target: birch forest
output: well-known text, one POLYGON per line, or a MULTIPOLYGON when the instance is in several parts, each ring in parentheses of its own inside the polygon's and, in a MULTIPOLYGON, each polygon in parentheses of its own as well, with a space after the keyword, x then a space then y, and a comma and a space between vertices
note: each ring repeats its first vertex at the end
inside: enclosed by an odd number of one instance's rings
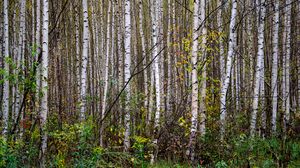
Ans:
POLYGON ((259 168, 300 168, 300 0, 0 0, 0 164, 0 168, 31 167, 60 167, 96 168, 117 167, 166 168, 170 167, 183 168, 195 167, 200 168, 259 168))

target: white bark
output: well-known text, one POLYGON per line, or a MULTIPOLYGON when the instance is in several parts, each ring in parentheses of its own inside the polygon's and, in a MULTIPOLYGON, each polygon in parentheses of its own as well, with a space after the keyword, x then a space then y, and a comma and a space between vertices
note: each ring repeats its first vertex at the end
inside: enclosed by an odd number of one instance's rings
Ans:
POLYGON ((159 127, 159 123, 161 110, 161 97, 160 74, 159 63, 158 51, 159 45, 157 44, 159 35, 159 27, 158 25, 160 21, 159 18, 161 17, 159 17, 161 13, 160 8, 160 1, 156 1, 158 2, 153 2, 153 6, 152 4, 154 10, 152 10, 152 19, 153 17, 152 24, 152 28, 153 32, 152 37, 153 41, 153 45, 156 45, 153 50, 152 56, 153 58, 157 56, 157 57, 154 61, 154 70, 155 86, 156 104, 156 109, 154 123, 154 127, 157 128, 159 127))
POLYGON ((158 130, 160 125, 161 105, 161 88, 159 62, 158 50, 159 48, 158 40, 159 36, 159 28, 160 18, 162 14, 161 8, 160 6, 162 5, 160 0, 156 1, 152 0, 151 6, 152 8, 151 12, 152 24, 152 41, 154 46, 155 46, 152 53, 152 59, 154 59, 155 57, 153 69, 154 73, 155 91, 156 104, 156 108, 154 120, 154 134, 153 143, 152 141, 154 148, 153 152, 151 155, 151 164, 153 164, 157 154, 157 144, 158 140, 157 138, 158 130))
MULTIPOLYGON (((111 39, 111 20, 110 22, 111 14, 111 1, 108 2, 107 24, 106 45, 106 56, 105 60, 104 81, 104 87, 102 103, 102 111, 101 115, 103 118, 105 113, 106 107, 107 95, 109 79, 109 61, 111 58, 110 48, 111 49, 110 45, 111 39)), ((101 125, 100 140, 100 144, 102 147, 103 143, 102 140, 102 134, 101 136, 103 129, 101 125)))
MULTIPOLYGON (((206 67, 207 66, 206 63, 205 63, 202 70, 201 69, 202 74, 200 86, 200 92, 201 97, 200 102, 200 126, 199 128, 201 136, 204 136, 206 131, 206 113, 205 115, 206 109, 205 101, 206 95, 206 80, 207 76, 206 67)), ((207 58, 206 57, 206 42, 207 42, 206 38, 207 34, 207 30, 205 24, 205 6, 206 8, 205 0, 201 0, 200 3, 200 22, 202 25, 202 29, 201 27, 202 32, 201 33, 202 37, 201 44, 201 48, 202 62, 205 62, 207 58)))
MULTIPOLYGON (((265 95, 264 76, 265 72, 264 63, 264 55, 262 60, 261 58, 261 61, 260 79, 259 84, 259 97, 258 97, 260 102, 261 110, 261 127, 262 129, 259 129, 259 135, 261 135, 261 133, 264 133, 266 128, 266 119, 265 102, 265 95), (261 130, 263 129, 263 131, 261 130)), ((258 28, 261 22, 260 17, 265 17, 265 13, 263 13, 262 7, 265 7, 263 6, 259 8, 257 6, 256 10, 257 9, 257 19, 258 28)), ((264 5, 264 1, 261 1, 260 4, 256 4, 259 5, 259 6, 264 5)), ((262 53, 264 53, 263 51, 262 49, 262 53)), ((266 10, 265 8, 264 10, 266 10)), ((262 136, 264 136, 263 134, 262 136)), ((258 3, 258 0, 257 1, 258 3)))
MULTIPOLYGON (((150 122, 152 121, 152 115, 154 104, 154 85, 155 81, 154 76, 154 71, 153 64, 151 65, 150 76, 150 81, 149 98, 149 108, 147 116, 146 125, 149 126, 150 126, 150 122)), ((153 36, 154 32, 153 27, 153 21, 155 18, 155 14, 153 10, 156 8, 152 5, 153 3, 154 2, 150 1, 150 5, 151 7, 149 9, 151 19, 150 21, 152 30, 151 37, 151 41, 150 46, 154 46, 155 44, 153 40, 154 39, 153 36)), ((153 57, 151 56, 150 58, 152 59, 153 57)))
POLYGON ((168 23, 167 40, 167 76, 167 82, 166 105, 166 118, 169 118, 171 115, 172 110, 171 106, 171 102, 172 90, 172 70, 171 51, 172 47, 171 40, 172 26, 171 21, 172 23, 171 17, 172 11, 171 13, 172 8, 172 4, 171 0, 168 0, 168 23))
MULTIPOLYGON (((36 38, 35 42, 36 50, 35 61, 38 61, 38 54, 40 51, 41 30, 41 4, 40 0, 36 0, 36 33, 35 38, 36 38)), ((36 71, 36 88, 35 101, 37 108, 36 106, 36 111, 39 111, 40 109, 40 96, 41 74, 41 67, 39 64, 36 71)))
POLYGON ((262 61, 261 66, 261 72, 260 72, 261 74, 259 92, 260 101, 261 111, 261 125, 262 131, 260 128, 260 133, 262 133, 261 137, 262 135, 264 138, 264 134, 266 127, 266 119, 267 115, 266 117, 265 102, 265 89, 264 82, 265 84, 264 76, 265 72, 264 63, 264 59, 260 60, 262 61))
MULTIPOLYGON (((131 73, 130 71, 131 61, 131 9, 131 5, 130 0, 126 0, 125 5, 125 40, 124 45, 125 43, 125 56, 124 71, 125 71, 124 75, 125 79, 125 83, 129 82, 130 77, 131 73)), ((131 88, 128 84, 125 90, 126 97, 125 104, 125 130, 124 147, 124 151, 128 151, 130 147, 130 138, 129 140, 130 134, 130 96, 131 88)))
POLYGON ((199 7, 200 3, 199 0, 195 0, 197 1, 194 1, 193 21, 193 31, 192 52, 192 56, 191 60, 192 66, 192 73, 191 78, 192 82, 191 109, 192 116, 191 121, 191 127, 190 132, 191 130, 189 144, 189 148, 187 151, 187 155, 189 155, 192 162, 194 159, 194 151, 196 138, 196 134, 198 123, 198 78, 197 71, 198 63, 197 65, 198 59, 198 38, 199 34, 197 30, 199 26, 199 7))
POLYGON ((234 50, 236 46, 236 32, 235 28, 237 12, 237 0, 233 0, 232 3, 231 17, 230 24, 230 31, 229 40, 228 53, 225 72, 226 74, 224 78, 224 81, 221 86, 221 95, 220 99, 221 103, 220 107, 220 123, 221 121, 220 132, 221 140, 223 140, 224 139, 226 118, 227 113, 226 108, 226 96, 228 89, 228 88, 230 81, 230 77, 232 64, 232 60, 234 56, 234 50))
MULTIPOLYGON (((40 46, 41 34, 40 36, 41 32, 41 4, 40 0, 36 0, 36 33, 35 38, 36 38, 35 40, 37 49, 37 53, 39 53, 40 50, 38 49, 42 46, 40 46)), ((36 60, 37 62, 37 57, 36 60)))
MULTIPOLYGON (((99 83, 98 73, 100 68, 99 67, 99 57, 100 59, 99 50, 99 32, 98 30, 99 24, 97 20, 97 6, 98 2, 94 0, 92 0, 91 4, 92 4, 91 8, 92 12, 92 17, 91 22, 93 37, 93 48, 90 49, 94 52, 91 63, 92 69, 91 68, 92 78, 92 85, 93 91, 92 95, 97 97, 99 94, 99 89, 98 85, 99 83)), ((99 114, 100 114, 99 109, 99 103, 97 98, 95 98, 94 100, 93 98, 92 108, 94 109, 94 113, 99 114)))
MULTIPOLYGON (((247 43, 247 47, 248 55, 249 65, 248 70, 249 68, 248 74, 248 78, 247 83, 249 80, 249 84, 247 89, 248 96, 252 96, 253 94, 252 89, 253 91, 253 77, 254 75, 253 70, 254 72, 253 67, 254 61, 253 57, 254 53, 253 48, 254 48, 253 43, 253 30, 254 30, 252 25, 254 20, 252 16, 249 15, 247 21, 246 19, 247 25, 247 30, 246 34, 248 38, 247 43)), ((250 10, 251 9, 253 8, 253 4, 252 0, 248 0, 247 2, 247 6, 250 10)), ((251 106, 251 101, 249 101, 249 104, 246 104, 251 106)))
POLYGON ((89 38, 89 34, 88 15, 88 5, 87 0, 82 0, 83 10, 83 44, 82 57, 81 76, 81 89, 80 94, 81 100, 80 119, 82 122, 85 118, 86 106, 87 101, 86 103, 87 82, 87 68, 88 56, 89 38))
MULTIPOLYGON (((119 71, 118 75, 119 93, 122 89, 124 84, 124 68, 123 64, 124 60, 123 58, 124 54, 122 43, 122 41, 124 33, 123 26, 124 28, 123 19, 123 15, 124 17, 122 8, 122 3, 119 4, 118 16, 118 31, 117 35, 118 51, 118 56, 119 54, 118 61, 118 71, 119 71)), ((122 103, 119 104, 122 106, 122 103)))
MULTIPOLYGON (((282 76, 281 82, 282 98, 281 105, 282 103, 283 119, 283 132, 285 129, 285 119, 286 103, 286 73, 285 69, 286 59, 286 52, 283 52, 282 55, 282 66, 281 73, 282 71, 281 78, 282 76)), ((286 40, 287 34, 286 29, 284 29, 282 35, 282 51, 286 51, 286 40)), ((285 17, 283 20, 286 19, 285 17)))
MULTIPOLYGON (((265 95, 264 76, 265 72, 264 63, 264 57, 263 55, 263 59, 261 59, 260 81, 259 82, 259 96, 261 109, 261 129, 259 129, 259 134, 262 136, 264 136, 264 134, 266 127, 266 119, 265 102, 265 95)), ((261 1, 259 5, 261 6, 260 10, 258 7, 257 9, 258 21, 257 19, 258 24, 258 28, 262 21, 263 20, 259 20, 261 16, 262 17, 265 17, 265 10, 267 9, 261 9, 264 8, 266 7, 264 6, 262 6, 266 2, 262 1, 261 1)), ((262 48, 262 54, 264 55, 264 52, 262 48)))
POLYGON ((286 0, 285 25, 286 39, 286 41, 285 45, 286 45, 284 57, 283 59, 285 59, 284 70, 285 85, 285 90, 282 91, 285 92, 285 97, 283 97, 284 99, 285 105, 284 122, 284 126, 283 131, 285 132, 290 119, 290 66, 291 44, 291 4, 291 0, 286 0))
MULTIPOLYGON (((17 26, 16 22, 13 22, 12 29, 14 33, 13 34, 13 38, 12 46, 13 44, 13 49, 12 53, 13 59, 15 62, 16 63, 18 59, 18 52, 17 35, 17 26)), ((17 98, 16 93, 17 88, 18 90, 18 82, 15 82, 13 87, 12 88, 11 95, 13 95, 14 106, 12 108, 12 116, 15 121, 16 115, 16 103, 15 103, 17 98)), ((17 12, 16 7, 13 11, 13 20, 17 20, 17 12)), ((13 70, 13 74, 15 74, 19 71, 18 70, 14 68, 13 70)), ((17 7, 18 5, 16 4, 15 6, 17 7)), ((2 35, 3 35, 2 31, 1 34, 2 35)), ((1 49, 1 53, 2 55, 2 51, 1 49)), ((2 43, 1 46, 2 48, 2 43)), ((2 27, 2 24, 1 25, 2 27)))
POLYGON ((79 11, 77 6, 75 9, 75 38, 76 54, 76 58, 75 62, 76 68, 76 93, 77 97, 76 104, 77 102, 76 109, 78 113, 80 111, 80 107, 78 103, 80 103, 80 96, 81 90, 80 86, 81 78, 80 58, 80 50, 79 41, 80 43, 79 36, 79 11))
MULTIPOLYGON (((118 9, 120 10, 117 10, 118 16, 118 25, 117 23, 118 29, 117 37, 118 53, 118 81, 119 91, 120 93, 124 85, 124 48, 123 44, 124 30, 124 14, 123 10, 124 6, 122 2, 121 1, 118 5, 118 9)), ((122 125, 123 125, 123 112, 124 106, 123 99, 120 99, 119 102, 119 124, 122 125)))
POLYGON ((272 126, 272 134, 274 135, 276 132, 276 125, 277 115, 278 97, 278 84, 277 86, 278 78, 278 53, 279 29, 279 0, 275 0, 275 11, 273 19, 273 51, 272 70, 272 77, 271 86, 273 95, 272 96, 272 122, 271 120, 272 126))
MULTIPOLYGON (((4 54, 3 58, 4 64, 4 69, 7 75, 9 74, 9 66, 8 62, 5 61, 5 58, 9 57, 9 29, 8 10, 8 0, 4 0, 4 4, 3 2, 4 7, 3 11, 4 15, 4 45, 3 43, 4 49, 4 54)), ((2 135, 6 136, 8 129, 8 124, 9 106, 9 80, 6 78, 3 85, 3 96, 2 107, 3 123, 2 128, 3 126, 2 135)))
POLYGON ((264 59, 264 27, 265 17, 266 7, 265 0, 262 0, 261 2, 260 9, 261 13, 259 18, 258 37, 258 46, 257 61, 255 78, 254 87, 254 95, 252 107, 253 109, 251 116, 250 125, 250 135, 253 137, 255 134, 257 117, 258 107, 258 100, 262 93, 259 93, 259 91, 264 79, 264 65, 263 67, 264 59))
POLYGON ((42 163, 42 167, 44 167, 45 161, 45 155, 47 147, 47 133, 45 130, 47 120, 48 110, 49 112, 48 105, 48 56, 49 53, 48 48, 48 42, 49 22, 49 16, 48 12, 49 8, 49 4, 48 0, 43 0, 43 17, 42 42, 43 42, 42 49, 42 60, 41 64, 42 70, 41 87, 43 90, 43 95, 41 99, 41 111, 40 115, 42 131, 42 143, 41 151, 42 163))

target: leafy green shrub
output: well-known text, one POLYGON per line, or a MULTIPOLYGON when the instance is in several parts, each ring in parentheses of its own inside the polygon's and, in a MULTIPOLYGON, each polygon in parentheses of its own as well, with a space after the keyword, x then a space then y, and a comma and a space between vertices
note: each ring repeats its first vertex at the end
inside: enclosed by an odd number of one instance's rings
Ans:
POLYGON ((134 143, 132 147, 135 151, 134 154, 135 152, 135 158, 136 156, 137 160, 141 160, 141 166, 144 167, 145 165, 144 160, 149 157, 146 153, 145 155, 145 148, 150 145, 149 142, 150 144, 150 140, 151 139, 140 136, 134 136, 134 143))
POLYGON ((14 168, 18 166, 20 163, 22 154, 19 153, 19 151, 21 151, 24 145, 21 141, 7 141, 5 138, 1 137, 0 138, 0 167, 14 168))

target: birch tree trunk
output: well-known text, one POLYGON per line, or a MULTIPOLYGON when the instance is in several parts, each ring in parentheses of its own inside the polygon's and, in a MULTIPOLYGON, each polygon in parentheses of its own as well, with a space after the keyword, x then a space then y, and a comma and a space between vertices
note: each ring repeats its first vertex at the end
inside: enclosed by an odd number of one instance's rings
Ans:
MULTIPOLYGON (((286 51, 286 46, 287 32, 285 27, 282 34, 282 58, 281 65, 282 63, 281 74, 281 88, 282 98, 281 103, 282 107, 281 108, 283 113, 282 114, 283 118, 282 119, 283 123, 283 127, 282 129, 284 133, 285 129, 285 120, 286 102, 286 72, 285 67, 286 69, 286 52, 283 51, 286 51)), ((283 21, 284 20, 287 18, 285 17, 283 17, 283 21)), ((285 12, 284 16, 287 14, 285 12)), ((285 21, 284 22, 285 24, 285 21)))
POLYGON ((231 15, 230 26, 229 43, 228 50, 228 54, 226 63, 226 67, 225 72, 226 74, 224 78, 224 81, 221 86, 221 94, 220 99, 221 103, 220 107, 220 123, 221 121, 220 132, 221 140, 223 140, 224 139, 226 123, 226 117, 227 113, 226 106, 226 96, 227 94, 230 81, 230 77, 232 66, 232 60, 234 56, 234 52, 236 45, 236 31, 235 26, 236 22, 237 10, 237 0, 233 0, 232 3, 231 15))
POLYGON ((161 96, 160 77, 159 61, 158 52, 159 44, 156 43, 158 43, 159 33, 159 25, 158 25, 160 21, 159 16, 161 15, 160 6, 161 5, 160 1, 155 2, 157 3, 153 3, 153 8, 155 8, 156 9, 151 12, 153 12, 155 11, 154 15, 156 16, 151 18, 154 18, 154 21, 152 22, 153 36, 152 34, 153 41, 153 45, 156 45, 153 50, 153 60, 157 55, 157 57, 154 61, 154 70, 155 86, 156 104, 156 108, 154 124, 155 129, 159 127, 160 114, 161 110, 161 96))
POLYGON ((275 135, 276 133, 276 125, 277 115, 278 97, 278 84, 277 86, 278 78, 278 53, 279 29, 279 1, 277 0, 275 0, 275 12, 273 18, 273 51, 272 70, 272 77, 271 86, 273 95, 272 96, 272 121, 271 119, 272 127, 272 134, 275 135))
POLYGON ((264 87, 265 80, 264 76, 265 72, 264 59, 260 60, 262 61, 261 66, 261 73, 260 86, 259 95, 260 99, 261 113, 261 129, 258 131, 260 131, 260 135, 263 137, 265 136, 264 133, 266 129, 266 119, 267 115, 266 117, 265 102, 265 85, 264 87))
POLYGON ((205 24, 205 16, 206 18, 205 12, 206 2, 205 0, 201 0, 200 3, 200 21, 202 28, 201 27, 202 33, 201 32, 202 37, 201 44, 201 48, 202 62, 204 63, 203 67, 201 71, 202 75, 201 75, 200 90, 201 99, 200 100, 200 128, 199 128, 201 136, 204 136, 206 131, 206 126, 205 128, 206 122, 206 113, 205 115, 206 109, 205 101, 206 95, 206 80, 207 76, 206 67, 207 67, 206 60, 206 45, 207 39, 206 41, 207 31, 205 24))
MULTIPOLYGON (((17 35, 17 23, 15 22, 13 22, 12 27, 13 33, 14 31, 13 35, 12 39, 13 39, 12 45, 13 47, 13 51, 11 52, 14 60, 15 64, 17 64, 18 56, 18 52, 17 35)), ((13 85, 11 92, 11 95, 13 95, 13 100, 14 104, 12 108, 12 115, 14 121, 16 116, 16 103, 15 103, 17 99, 17 95, 16 91, 18 88, 18 82, 15 82, 13 85)), ((13 11, 13 20, 17 20, 17 12, 16 8, 18 5, 18 3, 16 3, 15 8, 13 11)), ((14 68, 12 72, 15 74, 18 72, 18 69, 14 68)), ((3 34, 1 31, 1 38, 3 34)), ((2 60, 1 62, 1 69, 2 67, 2 60)), ((1 53, 2 55, 2 51, 1 49, 1 53)), ((2 48, 2 45, 1 46, 2 48)))
MULTIPOLYGON (((250 97, 253 95, 252 89, 253 91, 253 86, 254 78, 253 80, 254 72, 253 74, 254 68, 253 69, 254 61, 254 56, 253 58, 254 53, 253 32, 254 31, 253 24, 254 23, 253 21, 254 19, 252 15, 249 15, 247 21, 247 32, 248 36, 247 44, 247 48, 249 60, 249 68, 248 75, 249 87, 247 88, 248 90, 247 92, 250 97)), ((247 0, 247 7, 250 9, 254 8, 253 7, 253 1, 251 0, 247 0)), ((248 108, 251 108, 252 105, 250 100, 248 104, 247 103, 248 108)))
POLYGON ((154 136, 153 140, 154 152, 151 156, 151 164, 153 164, 157 154, 158 149, 157 145, 158 139, 157 135, 160 124, 161 106, 161 88, 160 77, 159 60, 158 52, 159 46, 158 42, 159 34, 159 29, 160 17, 162 14, 160 5, 162 5, 160 0, 155 2, 156 1, 152 0, 152 8, 151 12, 152 22, 152 37, 153 45, 155 46, 152 53, 152 55, 153 60, 155 58, 154 62, 154 66, 153 68, 154 72, 155 92, 156 104, 156 108, 154 120, 154 136))
MULTIPOLYGON (((40 45, 41 35, 41 2, 40 0, 36 0, 36 32, 35 38, 36 38, 35 42, 36 50, 35 61, 38 61, 38 53, 40 53, 41 43, 40 45)), ((41 82, 41 65, 38 65, 36 72, 36 88, 35 101, 36 111, 39 111, 40 109, 40 100, 41 82)))
MULTIPOLYGON (((144 20, 143 13, 143 1, 141 0, 139 0, 139 31, 141 38, 142 56, 144 67, 144 69, 147 65, 146 51, 145 42, 145 37, 143 27, 143 18, 144 20)), ((145 69, 143 73, 144 77, 144 109, 147 113, 148 109, 148 76, 147 69, 145 69)))
MULTIPOLYGON (((93 51, 93 55, 91 60, 92 67, 91 71, 92 75, 92 79, 93 97, 93 104, 92 102, 93 109, 93 113, 98 114, 100 114, 99 107, 98 109, 100 102, 99 104, 99 99, 97 99, 97 96, 100 94, 98 85, 99 83, 98 73, 100 68, 99 63, 99 59, 101 58, 99 54, 99 34, 98 27, 99 29, 99 24, 97 20, 97 13, 98 9, 97 2, 98 1, 92 0, 91 5, 92 3, 91 11, 92 9, 92 16, 91 23, 93 38, 92 43, 93 41, 93 47, 90 49, 93 51)), ((102 135, 101 133, 100 136, 102 135)))
MULTIPOLYGON (((104 81, 104 87, 102 103, 102 111, 101 115, 103 118, 105 113, 106 107, 107 95, 109 79, 109 74, 108 76, 109 70, 109 60, 111 59, 110 50, 111 47, 110 46, 111 38, 110 40, 111 34, 111 29, 110 31, 111 25, 110 21, 111 15, 111 1, 109 1, 108 3, 107 24, 107 28, 106 45, 106 56, 105 60, 104 81)), ((103 146, 102 137, 103 130, 103 126, 99 126, 101 127, 100 136, 100 145, 103 146)))
POLYGON ((265 0, 262 0, 261 2, 260 9, 261 13, 259 18, 258 37, 258 46, 257 61, 255 78, 254 87, 254 95, 252 107, 253 108, 251 116, 250 125, 250 135, 253 137, 255 134, 257 117, 258 107, 258 100, 262 93, 259 93, 260 87, 262 87, 263 86, 259 86, 264 82, 264 77, 263 79, 264 73, 263 68, 265 67, 263 66, 264 60, 264 27, 265 17, 266 7, 265 0))
POLYGON ((291 5, 291 0, 286 0, 285 6, 286 4, 285 25, 285 31, 287 36, 286 37, 286 41, 285 45, 286 45, 284 57, 285 61, 284 68, 284 72, 285 72, 283 77, 285 78, 285 90, 282 91, 285 92, 285 97, 283 97, 284 99, 285 106, 284 121, 283 132, 286 133, 287 126, 289 125, 290 115, 290 66, 291 44, 291 9, 292 9, 291 5))
MULTIPOLYGON (((125 56, 124 69, 124 73, 125 83, 129 83, 129 81, 131 73, 130 69, 131 63, 131 4, 130 0, 126 0, 125 3, 125 37, 124 41, 125 47, 125 56)), ((131 88, 130 84, 128 84, 125 90, 126 97, 125 100, 125 130, 124 147, 124 151, 128 151, 130 147, 130 115, 130 96, 131 88)))
MULTIPOLYGON (((259 130, 259 135, 264 137, 264 133, 266 128, 266 119, 265 102, 265 87, 264 85, 265 81, 264 77, 265 71, 264 60, 264 49, 262 49, 263 57, 263 59, 261 59, 261 66, 259 88, 259 96, 258 98, 260 102, 261 110, 261 127, 259 130)), ((266 7, 262 5, 266 2, 262 1, 261 0, 260 4, 257 3, 260 7, 261 8, 257 8, 257 18, 258 28, 261 22, 260 17, 265 17, 265 13, 262 13, 266 11, 266 7), (262 7, 264 7, 265 8, 263 12, 262 7)), ((264 31, 263 29, 263 33, 264 35, 264 31)), ((258 2, 258 0, 256 1, 258 2)), ((263 37, 264 39, 264 36, 263 37)))
POLYGON ((172 62, 172 58, 171 53, 172 55, 172 49, 171 44, 172 46, 171 39, 171 33, 174 32, 172 26, 172 22, 171 18, 172 12, 172 4, 171 0, 168 0, 168 20, 167 43, 167 78, 167 82, 166 105, 166 118, 170 118, 171 116, 172 109, 171 105, 172 87, 172 65, 171 67, 172 62))
POLYGON ((197 1, 194 1, 193 22, 193 33, 192 52, 192 56, 191 60, 192 66, 192 73, 191 78, 192 82, 191 109, 192 116, 191 121, 190 138, 187 152, 186 153, 190 158, 193 163, 194 160, 194 154, 195 156, 194 150, 196 142, 196 134, 198 123, 198 77, 197 73, 198 67, 198 39, 199 35, 197 32, 197 30, 199 26, 199 7, 200 3, 199 0, 195 0, 197 1))
MULTIPOLYGON (((154 68, 152 63, 151 67, 150 74, 149 99, 149 108, 147 116, 146 124, 150 129, 150 123, 152 121, 152 117, 154 104, 154 85, 155 81, 154 76, 154 68)), ((148 11, 150 15, 151 19, 150 18, 151 31, 151 35, 150 46, 154 46, 155 44, 153 40, 154 33, 155 29, 154 31, 153 26, 154 28, 153 24, 155 17, 155 11, 154 13, 155 7, 152 5, 154 5, 152 0, 148 2, 150 6, 148 11)), ((150 60, 152 59, 154 54, 152 52, 151 55, 150 60)), ((150 130, 149 128, 148 132, 150 132, 150 130)), ((154 52, 154 51, 155 50, 151 51, 154 52)))
POLYGON ((80 112, 80 104, 81 96, 80 98, 81 88, 81 68, 80 64, 81 60, 80 55, 80 42, 79 25, 80 25, 79 18, 80 13, 79 12, 79 7, 76 7, 75 10, 75 37, 76 55, 76 59, 75 63, 76 67, 76 99, 77 97, 76 104, 76 111, 79 112, 80 112))
MULTIPOLYGON (((124 25, 123 18, 124 16, 122 3, 120 1, 119 5, 118 16, 118 31, 117 35, 118 53, 119 57, 118 58, 118 79, 119 91, 120 93, 124 85, 124 65, 123 67, 124 61, 124 50, 123 43, 124 29, 123 31, 124 25)), ((123 104, 122 99, 119 103, 120 107, 119 106, 120 114, 120 118, 122 118, 123 104)), ((122 124, 122 119, 120 119, 120 124, 122 124)))
POLYGON ((82 0, 83 10, 83 42, 82 59, 81 64, 82 62, 81 69, 81 87, 80 92, 81 102, 80 115, 80 119, 82 122, 85 118, 86 109, 86 102, 87 82, 87 68, 88 56, 89 38, 89 34, 88 15, 88 4, 87 0, 82 0))
POLYGON ((3 123, 2 128, 3 126, 2 135, 6 138, 8 130, 8 124, 9 106, 9 82, 8 78, 9 72, 9 65, 7 61, 6 62, 6 58, 9 58, 9 29, 8 10, 8 0, 4 0, 3 7, 4 7, 3 11, 4 15, 4 45, 3 43, 4 49, 4 54, 3 58, 4 64, 4 69, 6 74, 4 77, 3 92, 2 111, 3 119, 3 123))
POLYGON ((43 95, 41 99, 41 104, 40 121, 42 130, 42 137, 41 144, 42 142, 41 149, 41 167, 45 167, 45 157, 47 146, 47 133, 45 129, 46 127, 47 117, 49 109, 48 108, 48 56, 49 58, 48 53, 49 53, 48 48, 48 42, 49 22, 49 16, 48 12, 49 8, 49 4, 48 0, 43 0, 43 19, 42 40, 42 64, 41 62, 42 72, 41 74, 42 78, 41 83, 41 87, 43 90, 43 95))

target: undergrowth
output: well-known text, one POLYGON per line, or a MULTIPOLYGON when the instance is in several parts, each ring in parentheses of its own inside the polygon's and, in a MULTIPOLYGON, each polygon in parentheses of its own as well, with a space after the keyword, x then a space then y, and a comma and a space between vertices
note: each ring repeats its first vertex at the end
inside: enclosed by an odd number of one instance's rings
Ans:
MULTIPOLYGON (((92 168, 127 167, 146 168, 150 167, 157 168, 165 168, 169 167, 180 168, 195 167, 199 168, 210 167, 222 168, 247 167, 260 167, 265 168, 282 167, 295 168, 300 167, 300 142, 297 138, 284 140, 277 138, 248 138, 244 133, 231 138, 225 142, 221 143, 217 141, 213 141, 213 136, 208 133, 206 137, 199 139, 197 143, 195 161, 191 164, 187 158, 180 158, 175 160, 165 159, 168 157, 162 157, 164 154, 163 148, 159 153, 159 158, 155 165, 149 165, 149 152, 151 142, 149 138, 141 136, 136 136, 132 137, 132 147, 130 152, 126 153, 121 149, 112 147, 106 148, 97 145, 93 132, 95 127, 93 122, 89 121, 70 125, 65 123, 61 129, 48 130, 48 144, 47 167, 52 168, 56 167, 60 168, 69 167, 92 168)), ((39 163, 40 135, 38 128, 29 133, 25 133, 22 138, 18 137, 13 137, 6 139, 0 137, 0 167, 6 167, 10 168, 21 167, 38 167, 39 163)), ((184 147, 180 150, 185 151, 184 147)))

